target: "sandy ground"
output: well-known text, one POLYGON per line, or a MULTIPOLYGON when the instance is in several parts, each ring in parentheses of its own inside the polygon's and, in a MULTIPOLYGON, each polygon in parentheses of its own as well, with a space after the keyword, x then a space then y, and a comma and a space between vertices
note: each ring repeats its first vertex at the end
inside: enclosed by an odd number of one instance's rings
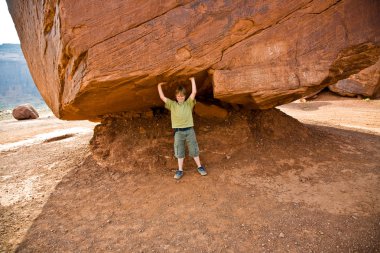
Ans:
POLYGON ((0 121, 0 228, 0 251, 14 251, 16 244, 20 242, 35 218, 39 215, 43 207, 56 186, 68 172, 80 164, 88 153, 88 143, 93 133, 94 123, 83 121, 71 122, 59 120, 50 113, 38 119, 21 121, 11 120, 0 121), (59 141, 53 140, 63 138, 59 141))
MULTIPOLYGON (((251 143, 243 137, 248 135, 249 129, 239 120, 230 122, 231 129, 218 125, 211 131, 209 125, 201 122, 197 132, 203 160, 209 172, 208 176, 202 177, 192 168, 189 160, 185 160, 185 176, 178 183, 172 178, 175 161, 171 156, 171 133, 163 134, 167 141, 163 145, 165 151, 149 150, 150 157, 140 157, 144 150, 131 150, 131 156, 136 155, 136 163, 132 164, 126 159, 126 167, 130 166, 136 169, 123 171, 112 167, 100 167, 93 158, 88 144, 93 134, 94 123, 83 121, 69 122, 46 116, 37 120, 23 121, 7 120, 0 123, 0 252, 39 252, 160 252, 380 252, 380 101, 369 101, 320 96, 317 100, 304 103, 294 103, 280 107, 282 111, 306 124, 316 134, 319 141, 316 147, 313 142, 286 143, 288 150, 275 148, 266 151, 260 143, 251 143), (235 140, 236 145, 226 146, 224 140, 235 140)), ((156 146, 153 138, 151 148, 156 146)))
POLYGON ((304 103, 298 101, 278 107, 284 112, 293 117, 298 119, 302 122, 309 124, 338 127, 338 128, 374 134, 380 135, 380 100, 368 100, 339 97, 332 95, 327 92, 323 92, 317 98, 317 99, 304 103))

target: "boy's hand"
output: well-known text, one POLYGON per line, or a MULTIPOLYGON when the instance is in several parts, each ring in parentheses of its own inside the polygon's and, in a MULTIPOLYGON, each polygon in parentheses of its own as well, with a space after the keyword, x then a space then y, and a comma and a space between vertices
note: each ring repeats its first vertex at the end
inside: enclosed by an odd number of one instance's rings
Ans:
POLYGON ((162 82, 158 83, 158 87, 157 85, 158 89, 159 95, 162 101, 166 103, 167 101, 167 99, 164 94, 161 86, 167 82, 162 82))
POLYGON ((195 98, 195 96, 197 92, 196 84, 195 79, 196 78, 192 77, 188 79, 191 81, 192 87, 192 94, 191 92, 190 97, 193 101, 195 98))

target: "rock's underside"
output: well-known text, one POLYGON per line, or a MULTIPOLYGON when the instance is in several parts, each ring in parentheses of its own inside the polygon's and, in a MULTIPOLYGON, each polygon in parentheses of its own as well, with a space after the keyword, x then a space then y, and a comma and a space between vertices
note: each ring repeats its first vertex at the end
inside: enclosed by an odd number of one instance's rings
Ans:
POLYGON ((20 0, 7 0, 9 9, 16 26, 24 53, 34 80, 45 100, 57 117, 64 119, 93 119, 105 114, 127 111, 142 111, 162 105, 157 92, 157 82, 164 81, 170 82, 163 90, 171 96, 174 85, 187 81, 188 77, 195 76, 198 84, 198 99, 214 103, 220 101, 232 104, 241 104, 247 107, 264 109, 287 103, 344 79, 376 63, 380 54, 380 1, 374 0, 320 0, 222 1, 151 0, 143 1, 95 0, 91 1, 47 0, 26 1, 20 0))

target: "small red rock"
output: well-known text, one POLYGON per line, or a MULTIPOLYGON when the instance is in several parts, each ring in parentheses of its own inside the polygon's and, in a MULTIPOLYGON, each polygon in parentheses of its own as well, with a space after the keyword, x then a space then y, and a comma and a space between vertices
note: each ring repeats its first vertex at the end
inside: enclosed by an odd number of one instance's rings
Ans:
POLYGON ((38 112, 34 109, 32 105, 28 104, 23 104, 14 108, 12 112, 13 117, 18 120, 31 119, 37 119, 39 116, 38 112))

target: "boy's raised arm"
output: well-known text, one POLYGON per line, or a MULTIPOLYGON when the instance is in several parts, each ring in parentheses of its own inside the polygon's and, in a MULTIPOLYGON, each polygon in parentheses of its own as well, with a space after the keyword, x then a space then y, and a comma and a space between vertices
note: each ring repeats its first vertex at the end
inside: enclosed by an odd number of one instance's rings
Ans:
POLYGON ((158 84, 158 89, 159 95, 161 99, 165 104, 167 100, 167 99, 164 94, 161 86, 166 83, 164 82, 162 82, 158 84))
POLYGON ((196 95, 197 91, 195 80, 194 76, 193 78, 192 76, 189 80, 191 81, 192 85, 192 92, 190 96, 191 99, 194 100, 196 95))

